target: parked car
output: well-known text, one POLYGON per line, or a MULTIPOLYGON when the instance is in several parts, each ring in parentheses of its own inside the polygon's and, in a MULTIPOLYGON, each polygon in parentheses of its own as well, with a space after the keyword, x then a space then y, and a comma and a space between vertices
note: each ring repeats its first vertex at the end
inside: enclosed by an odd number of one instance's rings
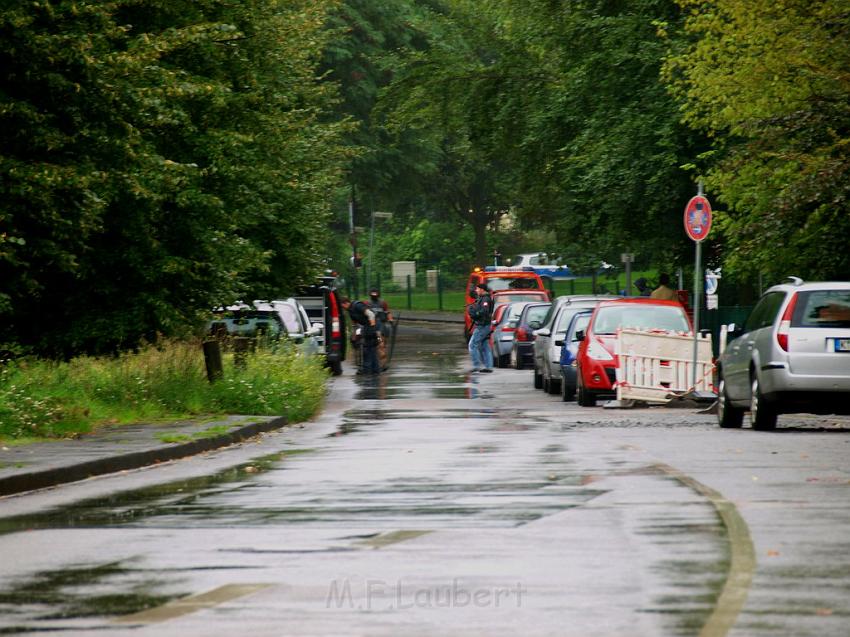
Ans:
POLYGON ((464 332, 466 340, 470 338, 472 322, 468 313, 468 307, 474 301, 473 290, 475 284, 482 281, 486 283, 492 293, 503 291, 535 290, 547 294, 546 300, 549 299, 548 292, 545 287, 542 278, 536 273, 530 270, 490 266, 485 268, 476 267, 470 274, 466 291, 464 316, 465 322, 464 332))
POLYGON ((577 332, 580 344, 577 356, 577 387, 578 401, 581 406, 594 406, 599 395, 613 392, 616 376, 617 358, 614 351, 618 328, 626 328, 687 334, 691 333, 691 321, 682 305, 676 301, 665 301, 642 297, 633 297, 599 303, 595 309, 586 330, 577 332))
POLYGON ((235 336, 261 338, 265 337, 272 341, 287 337, 304 355, 315 355, 321 350, 317 339, 323 330, 320 324, 312 325, 304 308, 293 299, 272 301, 255 301, 250 305, 241 303, 215 310, 213 319, 208 322, 208 333, 217 336, 235 336))
POLYGON ((492 323, 492 330, 488 340, 493 357, 494 365, 498 367, 507 367, 515 332, 522 309, 527 305, 523 301, 515 303, 503 303, 495 308, 492 323))
POLYGON ((500 290, 492 293, 493 305, 495 309, 502 304, 522 302, 549 302, 549 296, 548 292, 541 290, 500 290))
POLYGON ((577 357, 580 341, 578 337, 578 333, 585 333, 592 314, 592 309, 586 309, 573 314, 563 338, 559 361, 560 371, 560 385, 562 402, 572 401, 575 397, 577 384, 577 357))
POLYGON ((759 300, 742 328, 729 326, 730 341, 718 359, 718 417, 721 428, 736 428, 742 425, 744 411, 749 410, 753 428, 763 430, 775 428, 779 414, 801 412, 850 414, 850 282, 829 282, 805 283, 797 278, 790 283, 771 287, 759 300))
POLYGON ((254 301, 254 307, 259 311, 264 312, 271 311, 277 313, 285 327, 287 338, 294 343, 300 352, 306 355, 318 355, 321 351, 321 337, 323 333, 323 323, 312 323, 304 307, 293 298, 284 300, 262 301, 254 301))
POLYGON ((522 369, 533 366, 533 345, 535 338, 534 331, 540 327, 552 303, 545 303, 529 303, 522 309, 515 332, 510 353, 510 365, 516 369, 522 369))
POLYGON ((294 298, 303 305, 312 323, 319 322, 323 324, 323 332, 319 339, 320 347, 325 357, 325 363, 330 369, 333 375, 337 376, 342 373, 342 362, 346 356, 347 339, 346 334, 347 323, 345 313, 341 305, 341 295, 337 287, 337 276, 329 271, 325 276, 319 277, 315 283, 300 290, 294 298))
POLYGON ((545 317, 542 325, 535 333, 533 348, 534 387, 538 389, 542 388, 548 393, 556 394, 560 387, 560 351, 566 329, 572 317, 581 310, 595 307, 600 301, 621 298, 609 295, 601 296, 585 295, 567 295, 556 298, 545 317))

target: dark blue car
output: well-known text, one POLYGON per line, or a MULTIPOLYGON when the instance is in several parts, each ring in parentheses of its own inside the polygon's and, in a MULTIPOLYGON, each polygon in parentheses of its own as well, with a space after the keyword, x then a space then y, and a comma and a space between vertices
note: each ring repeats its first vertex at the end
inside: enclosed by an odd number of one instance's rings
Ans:
POLYGON ((573 400, 576 394, 577 378, 576 358, 580 342, 576 337, 577 332, 586 330, 593 312, 592 307, 586 311, 579 312, 573 317, 568 326, 565 334, 559 361, 561 373, 561 382, 560 386, 562 400, 566 402, 573 400))

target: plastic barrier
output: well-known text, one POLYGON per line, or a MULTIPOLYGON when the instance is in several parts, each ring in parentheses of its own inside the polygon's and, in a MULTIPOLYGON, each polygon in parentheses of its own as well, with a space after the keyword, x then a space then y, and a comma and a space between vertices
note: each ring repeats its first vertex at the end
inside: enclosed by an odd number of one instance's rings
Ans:
POLYGON ((616 372, 618 400, 639 400, 655 402, 668 402, 670 394, 685 393, 691 390, 714 392, 711 338, 709 333, 698 339, 696 387, 692 387, 693 351, 693 336, 623 329, 618 332, 615 350, 619 360, 616 372))

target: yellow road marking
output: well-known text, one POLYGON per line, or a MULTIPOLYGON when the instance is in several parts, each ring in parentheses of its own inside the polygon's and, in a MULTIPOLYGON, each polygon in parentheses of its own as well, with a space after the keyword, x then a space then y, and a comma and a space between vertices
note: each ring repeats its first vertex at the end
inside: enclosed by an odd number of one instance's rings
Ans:
POLYGON ((425 530, 401 530, 386 533, 382 533, 374 537, 363 540, 357 543, 375 548, 381 548, 393 544, 416 538, 432 532, 425 530))
POLYGON ((659 463, 654 466, 705 497, 712 503, 725 525, 730 544, 730 565, 725 584, 717 600, 713 611, 699 632, 699 637, 724 637, 735 623, 748 595, 756 565, 755 551, 747 525, 735 506, 721 494, 669 465, 659 463))
POLYGON ((252 594, 272 586, 271 584, 228 584, 206 592, 172 601, 164 605, 117 618, 113 623, 155 623, 167 621, 181 616, 212 607, 237 598, 252 594))

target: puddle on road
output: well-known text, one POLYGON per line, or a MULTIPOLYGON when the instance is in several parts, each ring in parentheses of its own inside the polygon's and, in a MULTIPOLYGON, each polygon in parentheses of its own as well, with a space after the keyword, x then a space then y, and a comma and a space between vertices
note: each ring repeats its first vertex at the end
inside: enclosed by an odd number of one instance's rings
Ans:
POLYGON ((67 566, 57 570, 38 572, 18 581, 6 582, 0 590, 0 614, 9 625, 0 627, 0 634, 13 634, 50 631, 57 629, 48 622, 57 620, 80 619, 120 615, 132 613, 161 605, 186 593, 162 594, 165 582, 142 571, 138 571, 119 561, 96 565, 67 566), (107 591, 100 595, 91 589, 107 591))
POLYGON ((236 491, 252 484, 253 477, 278 467, 279 463, 287 457, 312 451, 308 449, 294 449, 259 458, 214 474, 181 480, 130 491, 120 492, 105 497, 87 499, 65 506, 53 508, 42 512, 4 518, 0 518, 0 534, 37 529, 128 525, 147 517, 157 516, 164 510, 190 506, 201 498, 219 493, 236 491))

